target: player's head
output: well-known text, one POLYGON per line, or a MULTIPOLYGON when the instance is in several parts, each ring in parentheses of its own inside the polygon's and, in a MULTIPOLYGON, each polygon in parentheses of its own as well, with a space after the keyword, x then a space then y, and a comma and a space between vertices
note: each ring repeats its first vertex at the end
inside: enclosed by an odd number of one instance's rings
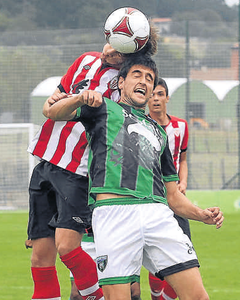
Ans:
POLYGON ((150 114, 157 113, 157 114, 161 113, 165 114, 167 110, 167 104, 169 100, 168 89, 168 87, 164 79, 160 78, 159 77, 157 85, 153 91, 152 95, 149 100, 148 103, 149 112, 150 114))
POLYGON ((157 29, 154 25, 150 23, 150 34, 149 39, 145 46, 139 51, 135 53, 125 54, 115 50, 109 43, 106 43, 103 48, 103 50, 101 56, 102 63, 109 66, 119 69, 124 61, 129 58, 138 54, 146 55, 151 56, 157 53, 157 48, 158 34, 157 29))
POLYGON ((126 58, 125 58, 123 54, 117 51, 108 43, 106 43, 103 48, 101 56, 102 63, 105 65, 113 67, 119 69, 126 58))
POLYGON ((155 88, 158 82, 158 70, 155 62, 151 57, 147 55, 143 55, 139 53, 135 53, 130 56, 123 62, 120 70, 119 71, 118 78, 122 77, 124 79, 126 78, 128 73, 132 66, 136 65, 140 65, 148 68, 152 70, 154 74, 154 84, 153 88, 155 88))
POLYGON ((136 54, 125 60, 119 72, 118 79, 118 86, 121 96, 121 101, 136 108, 145 108, 146 105, 152 93, 154 88, 157 83, 158 75, 158 71, 155 63, 150 56, 138 54, 136 54))
POLYGON ((165 93, 168 98, 169 91, 168 88, 166 81, 162 78, 159 78, 158 80, 157 87, 159 85, 163 87, 165 89, 165 93))

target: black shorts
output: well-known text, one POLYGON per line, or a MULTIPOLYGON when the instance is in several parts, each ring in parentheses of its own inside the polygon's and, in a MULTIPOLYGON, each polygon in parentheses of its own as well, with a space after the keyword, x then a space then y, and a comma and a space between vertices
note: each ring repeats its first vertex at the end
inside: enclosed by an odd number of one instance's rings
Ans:
POLYGON ((34 168, 29 187, 29 212, 28 235, 28 239, 34 239, 52 236, 55 234, 55 228, 64 228, 74 230, 80 233, 84 233, 86 228, 91 225, 91 211, 88 205, 88 178, 71 172, 56 166, 46 161, 42 161, 34 168))

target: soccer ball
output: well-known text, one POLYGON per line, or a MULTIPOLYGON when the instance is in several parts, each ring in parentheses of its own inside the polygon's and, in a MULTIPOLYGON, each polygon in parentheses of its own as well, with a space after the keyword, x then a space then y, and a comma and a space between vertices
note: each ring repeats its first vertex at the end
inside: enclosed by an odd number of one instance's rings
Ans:
POLYGON ((126 7, 115 10, 110 14, 105 23, 104 31, 107 42, 117 51, 123 53, 133 53, 138 51, 144 47, 147 42, 149 38, 150 32, 150 26, 148 21, 145 15, 140 11, 134 8, 126 7))

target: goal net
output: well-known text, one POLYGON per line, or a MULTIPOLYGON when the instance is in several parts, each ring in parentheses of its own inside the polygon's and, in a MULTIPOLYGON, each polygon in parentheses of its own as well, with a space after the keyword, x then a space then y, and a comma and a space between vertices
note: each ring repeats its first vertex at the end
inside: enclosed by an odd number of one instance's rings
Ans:
POLYGON ((28 190, 29 180, 34 166, 36 162, 35 158, 26 151, 29 143, 33 138, 34 134, 38 129, 36 125, 29 123, 17 123, 13 124, 0 124, 0 143, 1 147, 0 164, 0 209, 26 209, 28 206, 28 190))

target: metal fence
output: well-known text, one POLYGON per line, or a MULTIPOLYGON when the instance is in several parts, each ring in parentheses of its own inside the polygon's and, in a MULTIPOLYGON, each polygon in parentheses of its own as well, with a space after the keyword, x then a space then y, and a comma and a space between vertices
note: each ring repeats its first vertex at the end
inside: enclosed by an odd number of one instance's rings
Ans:
MULTIPOLYGON (((181 23, 155 24, 159 27, 160 37, 158 52, 154 58, 158 66, 160 74, 167 81, 170 92, 170 100, 168 106, 168 113, 184 118, 188 120, 190 137, 188 151, 189 180, 188 188, 206 190, 210 189, 239 188, 238 165, 239 157, 238 134, 238 57, 239 53, 237 24, 217 24, 194 22, 179 22, 181 23)), ((29 140, 44 119, 41 112, 43 103, 46 99, 49 91, 55 90, 57 82, 77 57, 85 51, 101 51, 104 43, 104 39, 101 28, 89 30, 80 30, 48 31, 21 33, 23 32, 0 33, 0 145, 1 149, 0 164, 0 207, 26 207, 28 203, 28 183, 34 161, 26 151, 29 140)))

